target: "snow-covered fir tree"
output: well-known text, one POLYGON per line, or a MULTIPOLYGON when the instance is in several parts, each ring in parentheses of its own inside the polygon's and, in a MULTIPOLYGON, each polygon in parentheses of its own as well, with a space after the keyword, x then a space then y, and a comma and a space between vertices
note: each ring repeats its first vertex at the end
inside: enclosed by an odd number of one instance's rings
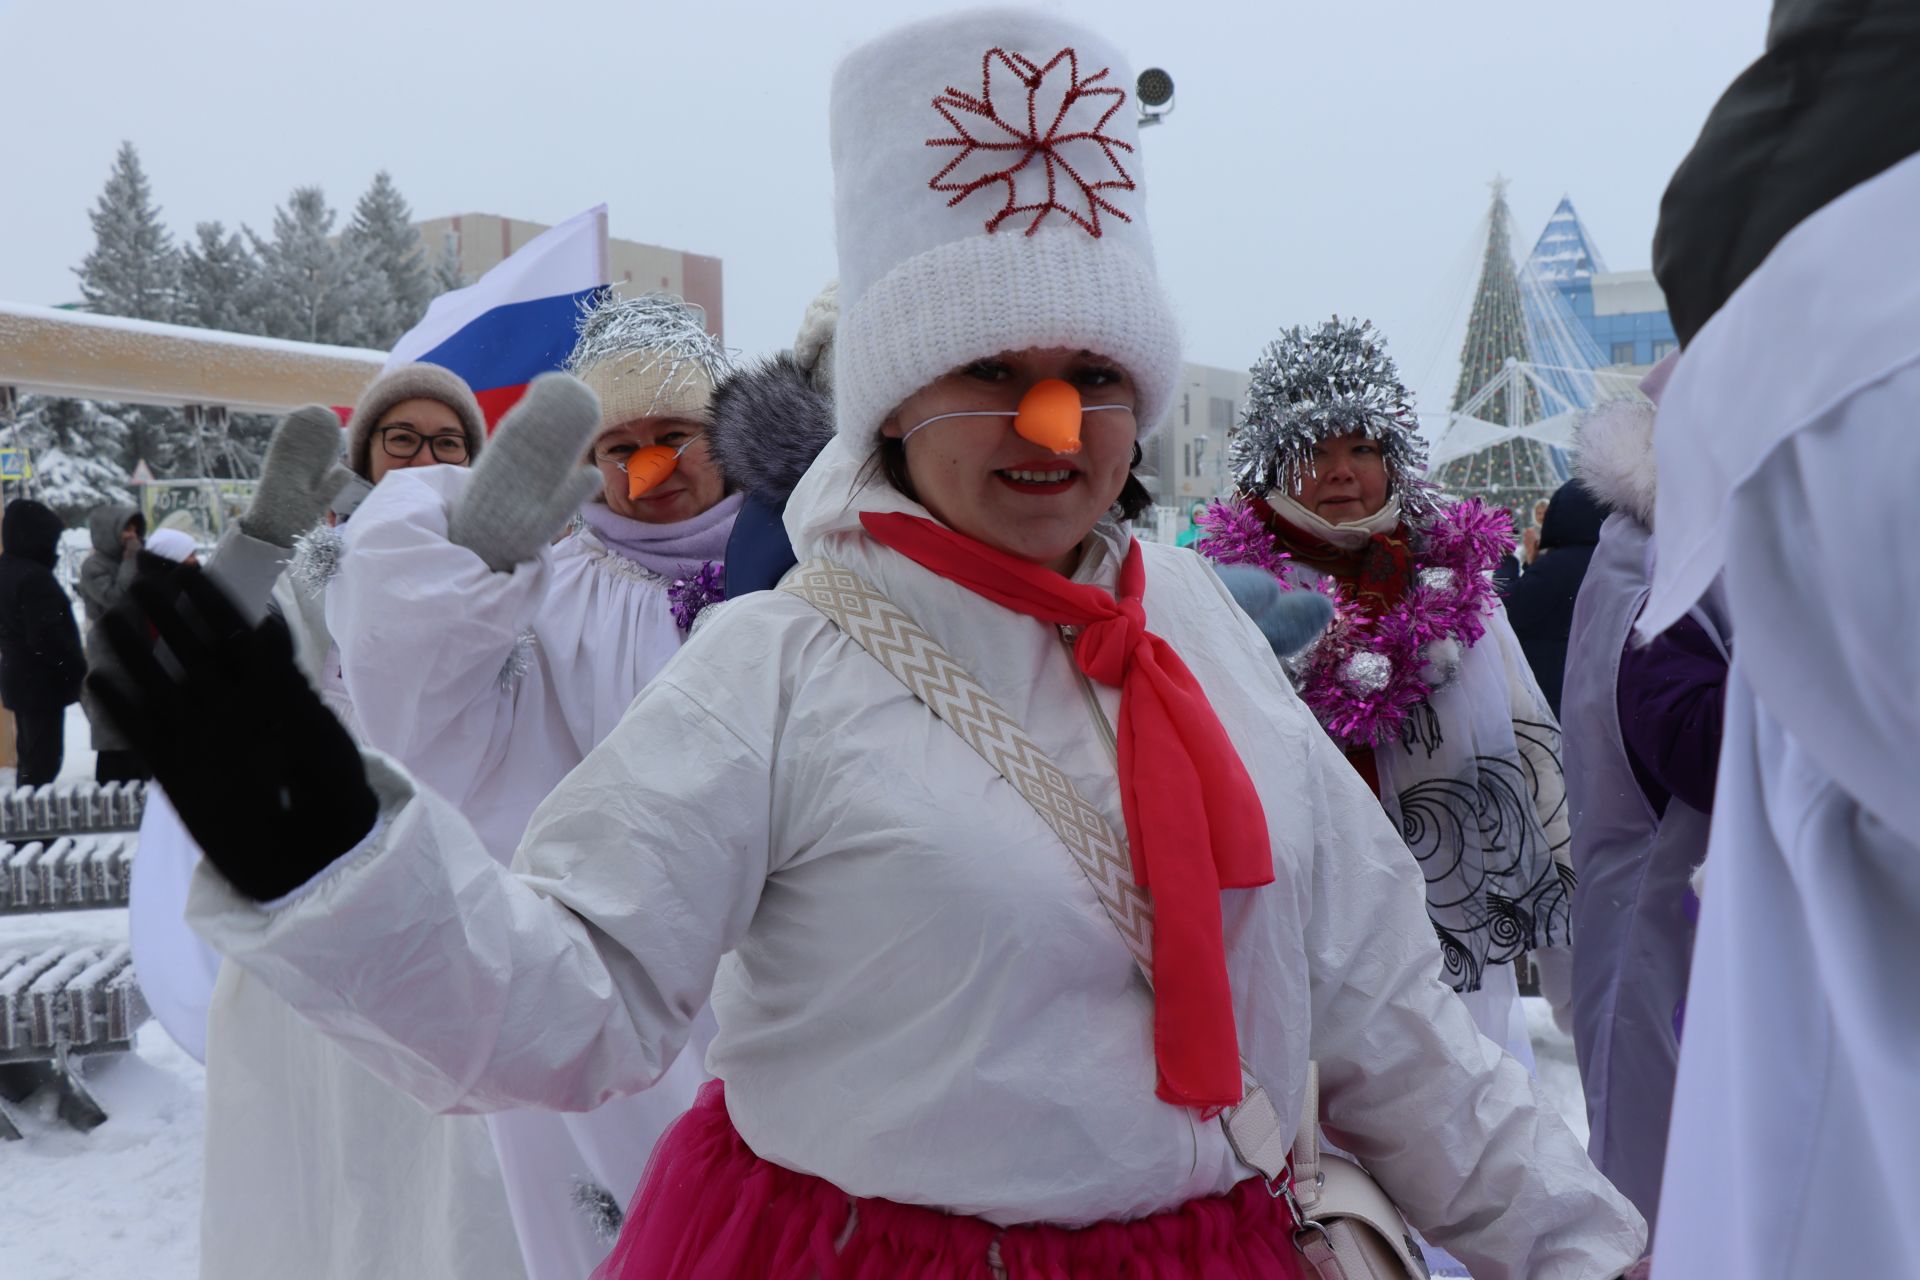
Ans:
POLYGON ((96 244, 76 270, 87 309, 98 313, 152 320, 170 321, 175 314, 179 259, 172 238, 162 222, 134 144, 123 141, 103 191, 90 215, 96 244))
POLYGON ((228 232, 220 221, 197 223, 195 243, 187 245, 182 252, 178 323, 239 333, 255 331, 248 309, 258 268, 247 245, 238 232, 228 232))
POLYGON ((369 345, 386 350, 419 320, 436 291, 432 273, 407 204, 387 172, 382 169, 359 200, 343 239, 354 241, 364 252, 369 265, 385 277, 388 287, 387 303, 369 328, 369 345))
POLYGON ((271 239, 247 230, 259 266, 249 310, 262 332, 270 336, 357 347, 378 346, 377 328, 389 303, 390 290, 384 275, 370 265, 364 244, 354 237, 330 238, 336 218, 319 187, 296 188, 285 207, 276 209, 271 239))
POLYGON ((453 239, 450 235, 435 259, 433 271, 435 295, 467 287, 472 281, 468 280, 462 270, 453 239))
POLYGON ((9 445, 16 440, 30 450, 34 475, 28 483, 29 495, 53 508, 70 525, 80 524, 96 506, 135 501, 128 480, 131 432, 114 407, 87 401, 26 396, 21 402, 14 429, 0 434, 9 445))

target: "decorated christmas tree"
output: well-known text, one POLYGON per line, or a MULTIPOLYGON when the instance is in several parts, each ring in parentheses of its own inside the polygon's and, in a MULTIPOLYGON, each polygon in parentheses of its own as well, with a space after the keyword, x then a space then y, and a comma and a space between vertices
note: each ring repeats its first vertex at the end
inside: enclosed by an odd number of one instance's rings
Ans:
MULTIPOLYGON (((1511 216, 1506 200, 1506 180, 1494 180, 1488 238, 1462 353, 1461 371, 1450 408, 1457 413, 1506 370, 1509 362, 1531 363, 1519 282, 1511 247, 1511 216)), ((1547 446, 1518 436, 1446 463, 1433 478, 1444 491, 1454 495, 1479 497, 1492 505, 1519 512, 1523 524, 1535 499, 1550 497, 1560 482, 1547 446)), ((1474 418, 1504 426, 1520 426, 1543 417, 1538 392, 1522 379, 1509 391, 1496 392, 1473 411, 1474 418)))

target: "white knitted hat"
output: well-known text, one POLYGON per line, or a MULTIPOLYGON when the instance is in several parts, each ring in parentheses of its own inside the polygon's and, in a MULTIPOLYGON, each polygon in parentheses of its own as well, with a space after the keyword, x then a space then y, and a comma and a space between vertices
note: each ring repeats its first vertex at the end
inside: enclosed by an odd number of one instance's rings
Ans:
POLYGON ((864 446, 906 397, 960 366, 1004 351, 1053 347, 1085 348, 1119 363, 1135 380, 1142 435, 1159 423, 1178 384, 1181 352, 1171 308, 1159 285, 1147 225, 1132 70, 1110 42, 1050 14, 1027 10, 980 10, 905 26, 849 54, 834 76, 831 117, 840 298, 833 378, 839 430, 864 446))
POLYGON ((596 297, 580 317, 576 344, 569 356, 566 368, 595 392, 602 407, 602 431, 645 417, 673 416, 706 422, 713 390, 730 367, 726 354, 707 330, 704 311, 672 294, 652 293, 625 298, 609 290, 596 297))

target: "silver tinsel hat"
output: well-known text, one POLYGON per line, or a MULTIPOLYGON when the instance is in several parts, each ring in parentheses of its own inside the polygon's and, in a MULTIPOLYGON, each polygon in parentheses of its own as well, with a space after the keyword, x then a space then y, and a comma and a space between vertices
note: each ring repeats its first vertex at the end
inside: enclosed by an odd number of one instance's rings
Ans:
POLYGON ((1276 488, 1296 493, 1303 478, 1314 474, 1314 445, 1327 439, 1359 432, 1379 444, 1395 492, 1410 515, 1431 504, 1424 476, 1427 454, 1407 390, 1371 321, 1347 322, 1335 317, 1311 331, 1296 325, 1270 343, 1252 368, 1246 410, 1229 447, 1229 463, 1241 491, 1258 497, 1276 488))
POLYGON ((593 389, 602 401, 603 426, 610 427, 641 417, 682 416, 705 420, 713 387, 732 370, 728 355, 707 330, 703 310, 669 293, 652 293, 624 298, 607 289, 594 294, 582 307, 576 342, 565 368, 593 389))

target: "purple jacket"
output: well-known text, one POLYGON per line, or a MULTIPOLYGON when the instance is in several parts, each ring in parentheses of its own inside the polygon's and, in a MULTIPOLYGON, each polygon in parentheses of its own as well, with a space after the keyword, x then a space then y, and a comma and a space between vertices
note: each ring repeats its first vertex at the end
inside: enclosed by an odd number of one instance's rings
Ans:
POLYGON ((1676 1015, 1689 978, 1693 931, 1688 906, 1690 872, 1705 857, 1725 669, 1707 627, 1691 622, 1642 649, 1630 647, 1631 629, 1647 597, 1650 533, 1628 515, 1608 518, 1574 608, 1563 696, 1562 725, 1576 886, 1573 902, 1573 1022, 1591 1129, 1589 1155, 1652 1224, 1658 1208, 1678 1050, 1676 1015))

